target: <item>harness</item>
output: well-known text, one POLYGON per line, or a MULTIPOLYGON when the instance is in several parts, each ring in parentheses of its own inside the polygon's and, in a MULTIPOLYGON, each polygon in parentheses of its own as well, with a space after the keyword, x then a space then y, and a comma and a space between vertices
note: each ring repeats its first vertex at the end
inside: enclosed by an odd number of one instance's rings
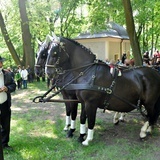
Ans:
MULTIPOLYGON (((65 70, 61 71, 63 72, 58 72, 58 74, 66 74, 64 73, 69 72, 84 68, 85 68, 84 71, 80 72, 77 76, 72 79, 66 84, 62 86, 60 90, 59 90, 55 93, 49 97, 45 99, 44 98, 44 102, 46 102, 54 96, 61 92, 61 91, 65 89, 66 90, 89 90, 101 92, 106 94, 107 95, 105 100, 104 103, 104 109, 103 113, 107 109, 110 104, 109 102, 112 96, 131 106, 136 109, 140 111, 143 116, 144 114, 141 109, 141 102, 139 98, 136 105, 123 98, 122 98, 114 93, 115 86, 118 76, 119 72, 119 68, 115 67, 113 77, 113 79, 110 86, 108 87, 98 86, 93 84, 86 84, 88 83, 82 84, 76 84, 72 83, 82 76, 88 71, 90 70, 93 65, 100 63, 97 59, 94 63, 91 63, 87 65, 76 68, 65 70)), ((94 82, 95 75, 93 73, 93 77, 92 78, 94 82)), ((107 65, 103 63, 102 63, 100 64, 107 65)), ((49 67, 53 67, 55 66, 51 66, 49 67)), ((145 115, 146 117, 146 114, 145 115)))
MULTIPOLYGON (((60 57, 58 57, 56 63, 53 65, 46 65, 46 67, 49 67, 54 68, 58 75, 62 75, 68 72, 76 71, 77 70, 81 69, 81 71, 84 67, 84 70, 82 71, 76 76, 69 80, 69 82, 61 87, 60 90, 59 90, 47 98, 42 100, 44 101, 42 102, 46 102, 56 95, 60 93, 61 91, 65 89, 66 90, 91 90, 104 93, 106 94, 106 98, 104 102, 104 111, 108 108, 109 104, 109 102, 112 96, 131 106, 136 109, 141 111, 141 104, 140 97, 138 100, 136 105, 123 98, 122 98, 114 93, 115 86, 117 78, 119 73, 118 70, 120 70, 116 67, 114 70, 113 80, 112 81, 110 86, 108 87, 106 87, 94 85, 95 74, 92 75, 92 82, 94 82, 90 84, 86 83, 82 84, 72 83, 75 81, 79 78, 87 73, 91 68, 93 66, 97 64, 99 64, 108 65, 104 63, 100 63, 100 61, 99 60, 95 60, 93 63, 87 64, 83 66, 75 68, 64 70, 60 67, 57 67, 57 66, 59 63, 60 57)), ((61 46, 64 44, 59 45, 60 49, 64 50, 64 51, 69 58, 69 54, 66 52, 64 47, 61 46)))

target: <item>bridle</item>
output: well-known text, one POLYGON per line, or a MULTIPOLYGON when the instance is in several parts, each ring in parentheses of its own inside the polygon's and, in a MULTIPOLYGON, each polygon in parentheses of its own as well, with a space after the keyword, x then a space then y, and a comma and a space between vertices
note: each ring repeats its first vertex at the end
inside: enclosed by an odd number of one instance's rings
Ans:
MULTIPOLYGON (((59 56, 54 64, 46 64, 45 67, 52 68, 55 70, 56 74, 61 75, 66 73, 67 72, 75 71, 81 69, 92 66, 93 65, 98 63, 98 61, 96 59, 92 62, 88 64, 84 65, 80 67, 69 69, 65 69, 65 70, 61 67, 60 66, 58 67, 60 60, 61 56, 60 58, 59 56)), ((66 52, 65 43, 63 42, 52 42, 51 46, 50 47, 50 51, 49 49, 48 54, 51 50, 53 46, 57 46, 58 45, 58 53, 62 52, 63 51, 69 59, 69 55, 67 51, 66 52)), ((55 56, 57 53, 57 52, 54 52, 55 56)))
POLYGON ((35 64, 35 67, 41 69, 45 68, 45 65, 48 54, 48 50, 50 46, 51 45, 46 46, 45 48, 45 46, 40 50, 43 50, 43 54, 41 51, 39 54, 37 59, 39 60, 39 57, 41 59, 41 63, 39 63, 35 64))

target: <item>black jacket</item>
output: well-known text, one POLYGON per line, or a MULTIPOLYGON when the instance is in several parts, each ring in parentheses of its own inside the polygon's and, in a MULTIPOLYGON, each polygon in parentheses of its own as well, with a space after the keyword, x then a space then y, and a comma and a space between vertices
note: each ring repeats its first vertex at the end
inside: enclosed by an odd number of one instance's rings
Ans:
POLYGON ((4 85, 8 88, 7 95, 8 107, 12 106, 11 105, 11 92, 14 92, 16 89, 16 84, 12 76, 11 72, 7 71, 3 69, 2 71, 4 75, 4 85))

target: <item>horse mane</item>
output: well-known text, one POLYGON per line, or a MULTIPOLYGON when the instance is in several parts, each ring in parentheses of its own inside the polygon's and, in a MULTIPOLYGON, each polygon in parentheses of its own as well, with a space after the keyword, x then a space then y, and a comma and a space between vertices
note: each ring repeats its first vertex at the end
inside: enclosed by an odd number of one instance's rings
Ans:
POLYGON ((89 49, 80 43, 72 39, 68 38, 62 37, 63 38, 77 45, 78 45, 90 54, 93 55, 96 60, 96 55, 89 49))

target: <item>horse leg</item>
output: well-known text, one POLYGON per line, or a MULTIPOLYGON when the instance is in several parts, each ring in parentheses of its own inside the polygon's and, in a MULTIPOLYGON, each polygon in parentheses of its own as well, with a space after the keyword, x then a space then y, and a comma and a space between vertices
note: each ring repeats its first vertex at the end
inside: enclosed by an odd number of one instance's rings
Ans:
POLYGON ((68 131, 71 123, 71 120, 70 115, 71 111, 70 104, 69 103, 65 103, 66 107, 66 119, 65 126, 63 130, 66 131, 68 131))
POLYGON ((116 112, 114 116, 113 122, 116 126, 119 122, 119 121, 124 122, 125 113, 121 112, 123 113, 116 112), (118 117, 120 113, 120 118, 118 118, 118 117))
POLYGON ((81 143, 85 146, 88 146, 89 145, 89 141, 92 141, 93 140, 94 130, 92 129, 88 129, 87 137, 85 141, 84 141, 81 143))
POLYGON ((66 114, 66 123, 64 129, 64 131, 68 131, 71 123, 71 119, 69 115, 68 117, 66 114))
POLYGON ((141 129, 140 136, 141 139, 144 139, 147 135, 147 130, 149 126, 149 121, 145 122, 141 129))
POLYGON ((145 137, 149 134, 151 134, 153 126, 153 125, 150 124, 148 120, 147 122, 145 122, 141 129, 140 136, 141 139, 147 138, 145 137))
POLYGON ((152 130, 153 127, 155 123, 156 123, 160 113, 160 98, 159 98, 156 103, 155 105, 149 105, 151 106, 155 106, 153 107, 149 107, 151 108, 147 110, 148 115, 149 119, 146 123, 145 121, 145 123, 141 129, 140 136, 140 138, 144 138, 148 135, 146 134, 151 134, 152 130))
POLYGON ((119 121, 124 122, 125 120, 124 121, 125 113, 120 113, 120 116, 119 121))
POLYGON ((82 104, 81 109, 80 122, 80 135, 78 139, 78 140, 81 144, 84 140, 84 136, 86 135, 86 114, 84 104, 82 104))
MULTIPOLYGON (((86 105, 85 109, 86 107, 86 113, 88 121, 88 129, 87 136, 86 140, 82 142, 83 145, 88 146, 89 145, 89 141, 92 141, 93 139, 94 132, 94 128, 95 124, 96 116, 97 107, 91 105, 91 103, 87 105, 86 105)), ((93 104, 95 103, 93 102, 92 102, 93 104)))
POLYGON ((113 122, 116 126, 119 122, 119 117, 118 119, 119 113, 120 112, 115 112, 114 119, 113 117, 113 122))
POLYGON ((73 137, 73 133, 76 129, 76 121, 77 113, 78 103, 71 102, 70 104, 71 112, 71 124, 70 129, 67 134, 68 139, 69 138, 72 138, 73 137))

